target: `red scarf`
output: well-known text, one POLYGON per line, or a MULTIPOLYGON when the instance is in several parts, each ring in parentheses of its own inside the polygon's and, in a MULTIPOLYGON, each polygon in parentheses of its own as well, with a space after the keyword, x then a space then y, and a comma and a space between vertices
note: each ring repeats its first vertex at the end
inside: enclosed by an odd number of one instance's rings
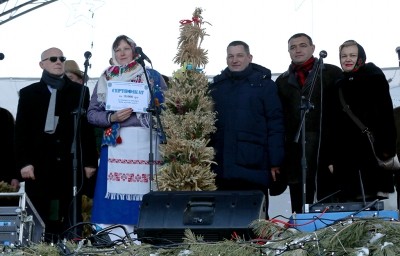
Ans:
POLYGON ((315 61, 315 58, 313 57, 311 58, 302 64, 298 65, 294 64, 292 64, 294 72, 298 82, 301 86, 304 86, 306 79, 309 73, 312 69, 315 61))

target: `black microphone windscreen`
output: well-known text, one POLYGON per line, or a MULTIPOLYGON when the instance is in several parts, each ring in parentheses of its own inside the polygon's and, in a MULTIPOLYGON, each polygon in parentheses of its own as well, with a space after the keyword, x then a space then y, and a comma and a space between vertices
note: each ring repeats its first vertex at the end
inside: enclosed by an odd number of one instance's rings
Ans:
POLYGON ((320 57, 323 58, 327 57, 327 52, 324 50, 322 50, 319 54, 320 57))
POLYGON ((143 51, 141 47, 137 46, 136 48, 135 46, 135 52, 140 55, 143 55, 143 51))
POLYGON ((135 52, 140 55, 143 59, 147 61, 151 64, 151 61, 145 53, 144 55, 142 48, 140 46, 136 46, 135 48, 135 52))
POLYGON ((86 59, 90 59, 92 55, 90 51, 86 51, 84 54, 84 56, 86 59))
POLYGON ((4 55, 3 53, 0 53, 0 60, 3 60, 5 56, 4 55))

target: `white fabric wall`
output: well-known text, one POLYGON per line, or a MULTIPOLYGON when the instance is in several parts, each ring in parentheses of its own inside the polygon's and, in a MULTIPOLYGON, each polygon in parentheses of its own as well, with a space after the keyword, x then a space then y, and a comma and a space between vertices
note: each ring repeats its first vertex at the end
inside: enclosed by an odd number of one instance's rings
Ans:
MULTIPOLYGON (((15 117, 16 115, 18 103, 18 93, 20 89, 33 83, 38 82, 41 78, 0 78, 0 107, 8 109, 15 117)), ((97 77, 96 79, 90 79, 87 84, 90 90, 91 94, 97 81, 97 77)))
MULTIPOLYGON (((18 91, 22 88, 26 86, 35 82, 39 81, 40 78, 0 78, 0 107, 8 109, 15 117, 18 103, 18 91)), ((382 68, 383 71, 388 79, 394 107, 400 107, 400 68, 382 68)), ((93 90, 98 78, 93 78, 88 81, 88 86, 90 90, 91 94, 93 90)), ((272 79, 274 80, 281 74, 272 74, 272 79)), ((211 80, 212 76, 210 76, 208 80, 211 80)))

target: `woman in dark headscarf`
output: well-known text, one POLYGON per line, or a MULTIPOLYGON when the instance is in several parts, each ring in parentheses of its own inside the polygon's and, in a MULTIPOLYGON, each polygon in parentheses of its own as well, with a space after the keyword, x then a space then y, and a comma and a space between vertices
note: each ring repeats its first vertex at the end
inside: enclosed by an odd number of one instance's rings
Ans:
MULTIPOLYGON (((338 81, 338 87, 342 92, 344 100, 354 114, 372 133, 375 139, 375 150, 378 157, 384 160, 395 155, 396 151, 396 132, 393 115, 393 107, 389 89, 389 85, 384 74, 381 69, 372 63, 366 63, 366 55, 363 47, 353 40, 349 40, 340 45, 340 61, 343 72, 344 78, 338 81)), ((341 201, 354 201, 363 199, 364 194, 366 200, 372 200, 380 198, 387 198, 389 193, 394 192, 393 173, 379 167, 367 136, 343 109, 338 93, 332 109, 331 123, 332 161, 330 168, 337 178, 337 183, 341 191, 340 196, 341 201)))

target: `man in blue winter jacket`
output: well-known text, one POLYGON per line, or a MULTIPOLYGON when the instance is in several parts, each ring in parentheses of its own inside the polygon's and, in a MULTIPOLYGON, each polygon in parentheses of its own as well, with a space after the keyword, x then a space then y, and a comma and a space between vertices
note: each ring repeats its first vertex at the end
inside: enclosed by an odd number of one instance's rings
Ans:
POLYGON ((284 126, 282 108, 275 83, 271 79, 271 74, 270 70, 262 66, 253 63, 248 44, 241 41, 232 41, 227 48, 227 63, 228 67, 215 77, 213 82, 210 86, 211 95, 214 101, 217 118, 216 124, 217 132, 211 136, 211 144, 216 151, 215 160, 217 164, 213 166, 213 171, 217 174, 216 183, 219 190, 260 190, 264 192, 268 207, 268 188, 279 176, 279 169, 284 157, 284 126))

